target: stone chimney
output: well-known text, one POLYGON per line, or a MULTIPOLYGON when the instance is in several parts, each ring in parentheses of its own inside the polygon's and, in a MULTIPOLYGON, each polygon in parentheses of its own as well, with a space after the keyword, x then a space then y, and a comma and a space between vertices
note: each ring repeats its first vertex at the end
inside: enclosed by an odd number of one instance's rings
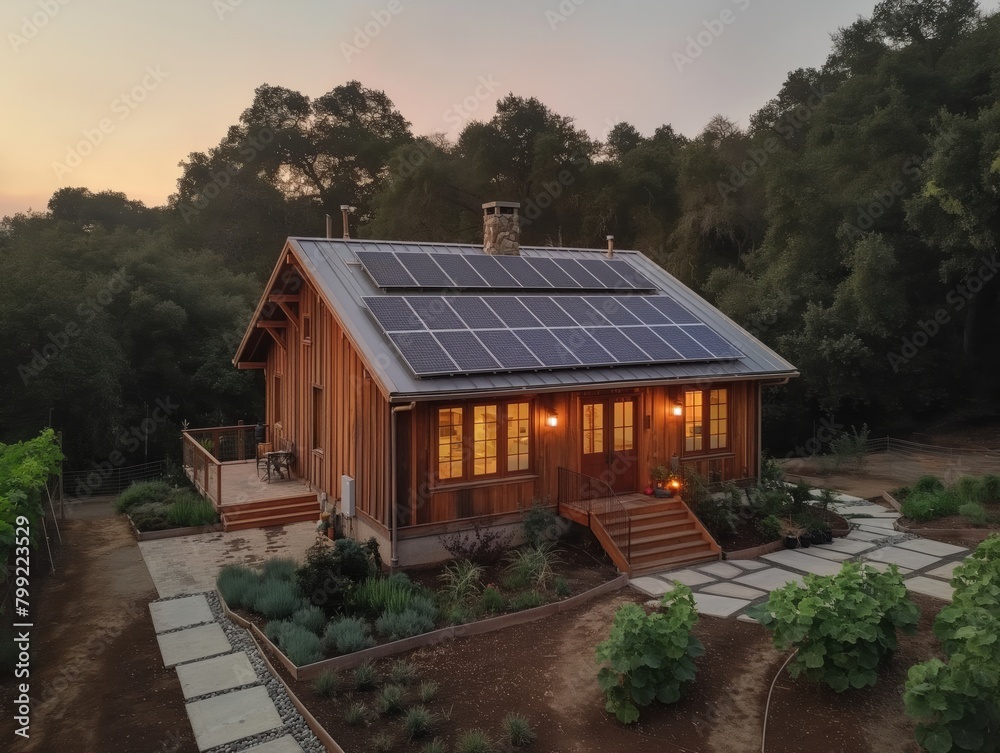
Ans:
POLYGON ((484 218, 484 252, 489 255, 520 255, 520 235, 519 212, 520 204, 516 202, 507 202, 496 201, 483 204, 484 218))

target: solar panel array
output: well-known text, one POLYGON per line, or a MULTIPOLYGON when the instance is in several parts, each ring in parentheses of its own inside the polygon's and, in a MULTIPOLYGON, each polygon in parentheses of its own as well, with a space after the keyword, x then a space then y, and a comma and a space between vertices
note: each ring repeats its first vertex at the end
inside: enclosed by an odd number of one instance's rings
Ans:
POLYGON ((653 291, 657 287, 632 267, 630 263, 622 259, 605 259, 592 255, 582 258, 535 258, 516 256, 467 255, 413 252, 357 251, 357 257, 377 286, 384 289, 403 288, 428 289, 499 289, 553 291, 653 291))
POLYGON ((416 376, 427 376, 548 369, 725 360, 744 357, 739 350, 669 296, 608 295, 454 296, 365 296, 364 303, 416 376))

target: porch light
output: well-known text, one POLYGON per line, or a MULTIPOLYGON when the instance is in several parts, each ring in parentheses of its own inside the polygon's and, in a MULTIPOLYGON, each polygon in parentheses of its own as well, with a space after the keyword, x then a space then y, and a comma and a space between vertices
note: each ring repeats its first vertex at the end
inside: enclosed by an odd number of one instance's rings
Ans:
POLYGON ((673 416, 678 417, 682 417, 684 412, 684 406, 679 402, 675 402, 672 407, 671 411, 673 416))
POLYGON ((557 414, 554 410, 550 410, 546 418, 546 426, 554 428, 558 426, 558 418, 557 414))

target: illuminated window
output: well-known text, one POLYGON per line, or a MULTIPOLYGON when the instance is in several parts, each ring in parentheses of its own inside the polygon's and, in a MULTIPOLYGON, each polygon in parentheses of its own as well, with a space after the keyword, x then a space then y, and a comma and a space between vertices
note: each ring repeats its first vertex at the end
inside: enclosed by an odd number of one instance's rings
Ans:
POLYGON ((438 417, 438 474, 440 479, 454 479, 461 478, 463 474, 462 464, 463 448, 463 411, 462 407, 440 409, 438 417))
POLYGON ((507 407, 507 472, 524 471, 529 469, 529 403, 510 403, 507 407))
POLYGON ((634 450, 634 400, 614 402, 613 411, 613 450, 617 452, 634 450))
POLYGON ((497 405, 473 406, 473 475, 477 476, 493 474, 497 473, 497 405))
POLYGON ((685 451, 690 452, 727 449, 729 445, 728 436, 728 390, 724 389, 687 391, 684 396, 685 434, 685 451))
POLYGON ((685 395, 685 450, 690 452, 703 450, 703 395, 701 391, 687 391, 685 395))
POLYGON ((589 455, 604 453, 604 405, 600 403, 589 403, 584 405, 583 416, 583 442, 584 446, 583 453, 589 455))
POLYGON ((723 449, 728 447, 728 415, 727 390, 723 389, 710 390, 709 409, 709 431, 710 449, 723 449))

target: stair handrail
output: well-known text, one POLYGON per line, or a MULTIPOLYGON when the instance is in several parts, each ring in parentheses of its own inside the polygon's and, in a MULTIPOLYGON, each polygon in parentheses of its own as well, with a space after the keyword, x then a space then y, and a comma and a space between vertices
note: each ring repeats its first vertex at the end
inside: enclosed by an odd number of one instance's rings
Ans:
POLYGON ((558 501, 560 505, 567 504, 579 505, 591 516, 603 514, 610 515, 612 519, 606 522, 600 521, 627 559, 631 559, 632 517, 630 512, 609 484, 597 478, 560 467, 558 481, 558 501), (581 496, 582 492, 571 495, 568 491, 572 483, 578 490, 587 487, 600 489, 602 486, 606 493, 602 496, 585 498, 581 496), (602 503, 603 509, 594 510, 596 501, 602 503), (614 531, 622 531, 617 536, 614 531), (582 486, 581 481, 587 482, 582 486))

